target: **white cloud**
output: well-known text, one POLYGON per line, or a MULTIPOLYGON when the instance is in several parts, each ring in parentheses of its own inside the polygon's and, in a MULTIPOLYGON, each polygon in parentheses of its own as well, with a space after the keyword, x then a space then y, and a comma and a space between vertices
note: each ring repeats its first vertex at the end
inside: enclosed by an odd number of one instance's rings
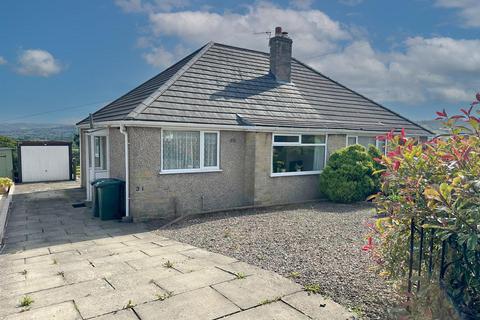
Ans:
POLYGON ((313 2, 313 0, 291 0, 290 3, 291 6, 296 8, 305 10, 310 8, 313 2))
POLYGON ((0 65, 6 64, 7 62, 7 61, 4 57, 0 56, 0 65))
POLYGON ((428 101, 442 101, 447 100, 452 102, 469 101, 473 95, 480 87, 480 79, 476 76, 480 71, 480 41, 474 40, 457 40, 449 38, 426 38, 416 37, 407 39, 403 45, 403 49, 399 51, 386 53, 376 52, 367 41, 355 41, 343 50, 309 61, 315 67, 321 71, 373 98, 383 102, 402 102, 411 104, 428 101))
POLYGON ((210 41, 214 41, 268 52, 268 37, 253 33, 271 31, 279 24, 293 38, 293 52, 295 57, 311 65, 326 75, 379 102, 398 102, 413 105, 423 102, 460 101, 469 101, 473 93, 480 89, 480 80, 477 76, 480 71, 480 40, 462 40, 443 37, 430 38, 414 37, 405 39, 388 52, 376 50, 368 39, 368 33, 357 26, 351 27, 334 20, 321 11, 312 9, 295 9, 292 1, 289 8, 281 8, 265 2, 258 2, 254 5, 247 7, 243 13, 226 12, 222 13, 212 12, 205 9, 194 11, 185 10, 173 12, 153 11, 148 12, 150 33, 139 40, 138 46, 149 51, 143 55, 147 62, 157 67, 165 67, 177 61, 187 53, 210 41), (167 39, 178 44, 176 48, 170 50, 165 44, 167 39))
POLYGON ((26 75, 40 76, 47 77, 58 73, 62 70, 62 66, 59 61, 54 58, 52 54, 47 51, 38 49, 29 49, 21 52, 18 60, 19 66, 17 70, 20 73, 26 75))
POLYGON ((144 54, 144 58, 147 62, 148 63, 156 67, 166 67, 170 65, 174 62, 175 62, 173 53, 170 52, 166 50, 162 47, 155 47, 149 52, 144 54))
POLYGON ((440 7, 447 8, 458 9, 459 18, 461 19, 461 24, 466 27, 480 27, 480 1, 476 0, 437 0, 436 5, 440 7))
POLYGON ((263 51, 267 50, 267 38, 253 34, 259 32, 272 31, 276 26, 281 25, 285 31, 289 32, 294 41, 294 53, 298 56, 326 53, 336 50, 338 41, 350 39, 350 33, 338 23, 319 10, 305 10, 283 9, 263 2, 257 5, 249 8, 245 14, 229 13, 222 14, 203 11, 183 11, 171 13, 162 12, 150 14, 151 27, 155 35, 159 37, 166 36, 172 36, 180 38, 191 45, 200 46, 211 40, 263 51))
POLYGON ((129 12, 127 13, 134 12, 143 12, 145 9, 142 0, 115 0, 115 4, 121 8, 124 12, 129 12))
POLYGON ((188 50, 181 45, 177 45, 174 51, 175 52, 171 52, 162 47, 152 47, 151 50, 143 55, 144 59, 150 64, 156 67, 163 68, 168 67, 187 54, 188 50))

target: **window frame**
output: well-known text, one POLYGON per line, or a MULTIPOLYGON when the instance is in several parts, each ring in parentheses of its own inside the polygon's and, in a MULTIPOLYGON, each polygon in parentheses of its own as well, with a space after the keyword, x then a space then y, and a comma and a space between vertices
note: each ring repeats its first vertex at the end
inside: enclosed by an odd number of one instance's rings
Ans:
POLYGON ((355 144, 358 144, 358 135, 346 135, 346 145, 348 148, 349 144, 349 138, 355 138, 355 144))
POLYGON ((311 171, 289 172, 273 172, 273 154, 275 146, 306 146, 304 147, 313 146, 322 146, 325 148, 324 163, 324 167, 327 163, 328 151, 328 134, 324 133, 300 133, 296 134, 288 133, 272 133, 272 139, 270 161, 270 177, 300 176, 305 175, 316 175, 321 173, 324 169, 311 171), (302 143, 302 135, 320 135, 325 136, 325 143, 302 143), (299 136, 299 142, 275 142, 275 136, 299 136))
POLYGON ((93 150, 94 148, 93 159, 93 166, 95 171, 107 171, 108 169, 108 162, 107 158, 108 152, 108 140, 106 135, 94 135, 93 138, 94 143, 93 150), (96 140, 98 137, 99 145, 99 154, 100 166, 96 167, 95 162, 96 154, 95 156, 96 140), (101 140, 105 138, 105 144, 102 144, 101 140))
POLYGON ((214 130, 193 130, 186 128, 162 128, 160 137, 161 141, 160 160, 160 174, 168 174, 191 173, 214 172, 218 172, 222 171, 220 168, 220 131, 214 130), (163 169, 164 161, 164 131, 183 131, 200 132, 200 152, 199 156, 200 164, 199 168, 185 169, 163 169), (205 156, 205 146, 204 139, 205 133, 215 133, 217 136, 217 148, 216 153, 217 157, 216 166, 204 166, 205 156))
POLYGON ((289 146, 301 144, 302 134, 273 134, 272 137, 272 143, 274 143, 277 145, 285 146, 289 146), (298 138, 298 142, 275 142, 275 137, 278 136, 285 136, 296 137, 298 138))
MULTIPOLYGON (((354 144, 359 144, 358 141, 359 136, 366 137, 374 137, 375 139, 375 147, 379 149, 380 150, 379 144, 379 140, 376 139, 377 136, 373 135, 348 135, 347 133, 346 140, 346 147, 350 146, 349 145, 348 142, 349 138, 354 138, 356 139, 356 143, 354 144)), ((385 141, 385 148, 384 153, 386 156, 387 150, 387 141, 385 141)))

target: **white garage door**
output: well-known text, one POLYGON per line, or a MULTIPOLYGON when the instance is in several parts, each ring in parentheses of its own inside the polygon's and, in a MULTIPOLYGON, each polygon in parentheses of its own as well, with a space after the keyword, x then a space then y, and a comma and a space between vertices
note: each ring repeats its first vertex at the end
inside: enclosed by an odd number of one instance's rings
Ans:
POLYGON ((21 164, 22 182, 32 182, 49 181, 70 180, 70 170, 69 147, 68 145, 52 145, 50 146, 21 146, 21 164))

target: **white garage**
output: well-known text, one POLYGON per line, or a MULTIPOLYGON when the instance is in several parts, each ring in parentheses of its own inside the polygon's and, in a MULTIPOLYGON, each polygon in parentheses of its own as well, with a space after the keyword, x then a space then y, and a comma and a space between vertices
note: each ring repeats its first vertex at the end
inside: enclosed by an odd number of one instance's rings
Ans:
POLYGON ((72 164, 71 143, 66 142, 48 141, 37 142, 35 141, 26 141, 19 143, 19 147, 20 177, 20 182, 36 182, 53 181, 70 180, 72 176, 72 164))

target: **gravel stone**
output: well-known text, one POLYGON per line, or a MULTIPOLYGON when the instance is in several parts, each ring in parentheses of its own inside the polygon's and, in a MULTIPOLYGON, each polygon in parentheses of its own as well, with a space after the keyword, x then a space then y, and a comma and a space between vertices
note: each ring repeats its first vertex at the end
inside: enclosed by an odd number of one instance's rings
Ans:
POLYGON ((373 271, 374 264, 368 253, 362 251, 361 247, 366 243, 365 236, 368 231, 365 222, 373 220, 374 213, 371 205, 365 203, 350 205, 335 204, 324 202, 308 204, 271 209, 255 209, 240 211, 233 211, 193 217, 189 218, 158 232, 160 235, 226 255, 262 268, 276 272, 286 277, 296 276, 291 279, 302 285, 319 284, 320 293, 349 308, 366 319, 389 319, 388 309, 398 305, 400 298, 388 284, 373 271))

